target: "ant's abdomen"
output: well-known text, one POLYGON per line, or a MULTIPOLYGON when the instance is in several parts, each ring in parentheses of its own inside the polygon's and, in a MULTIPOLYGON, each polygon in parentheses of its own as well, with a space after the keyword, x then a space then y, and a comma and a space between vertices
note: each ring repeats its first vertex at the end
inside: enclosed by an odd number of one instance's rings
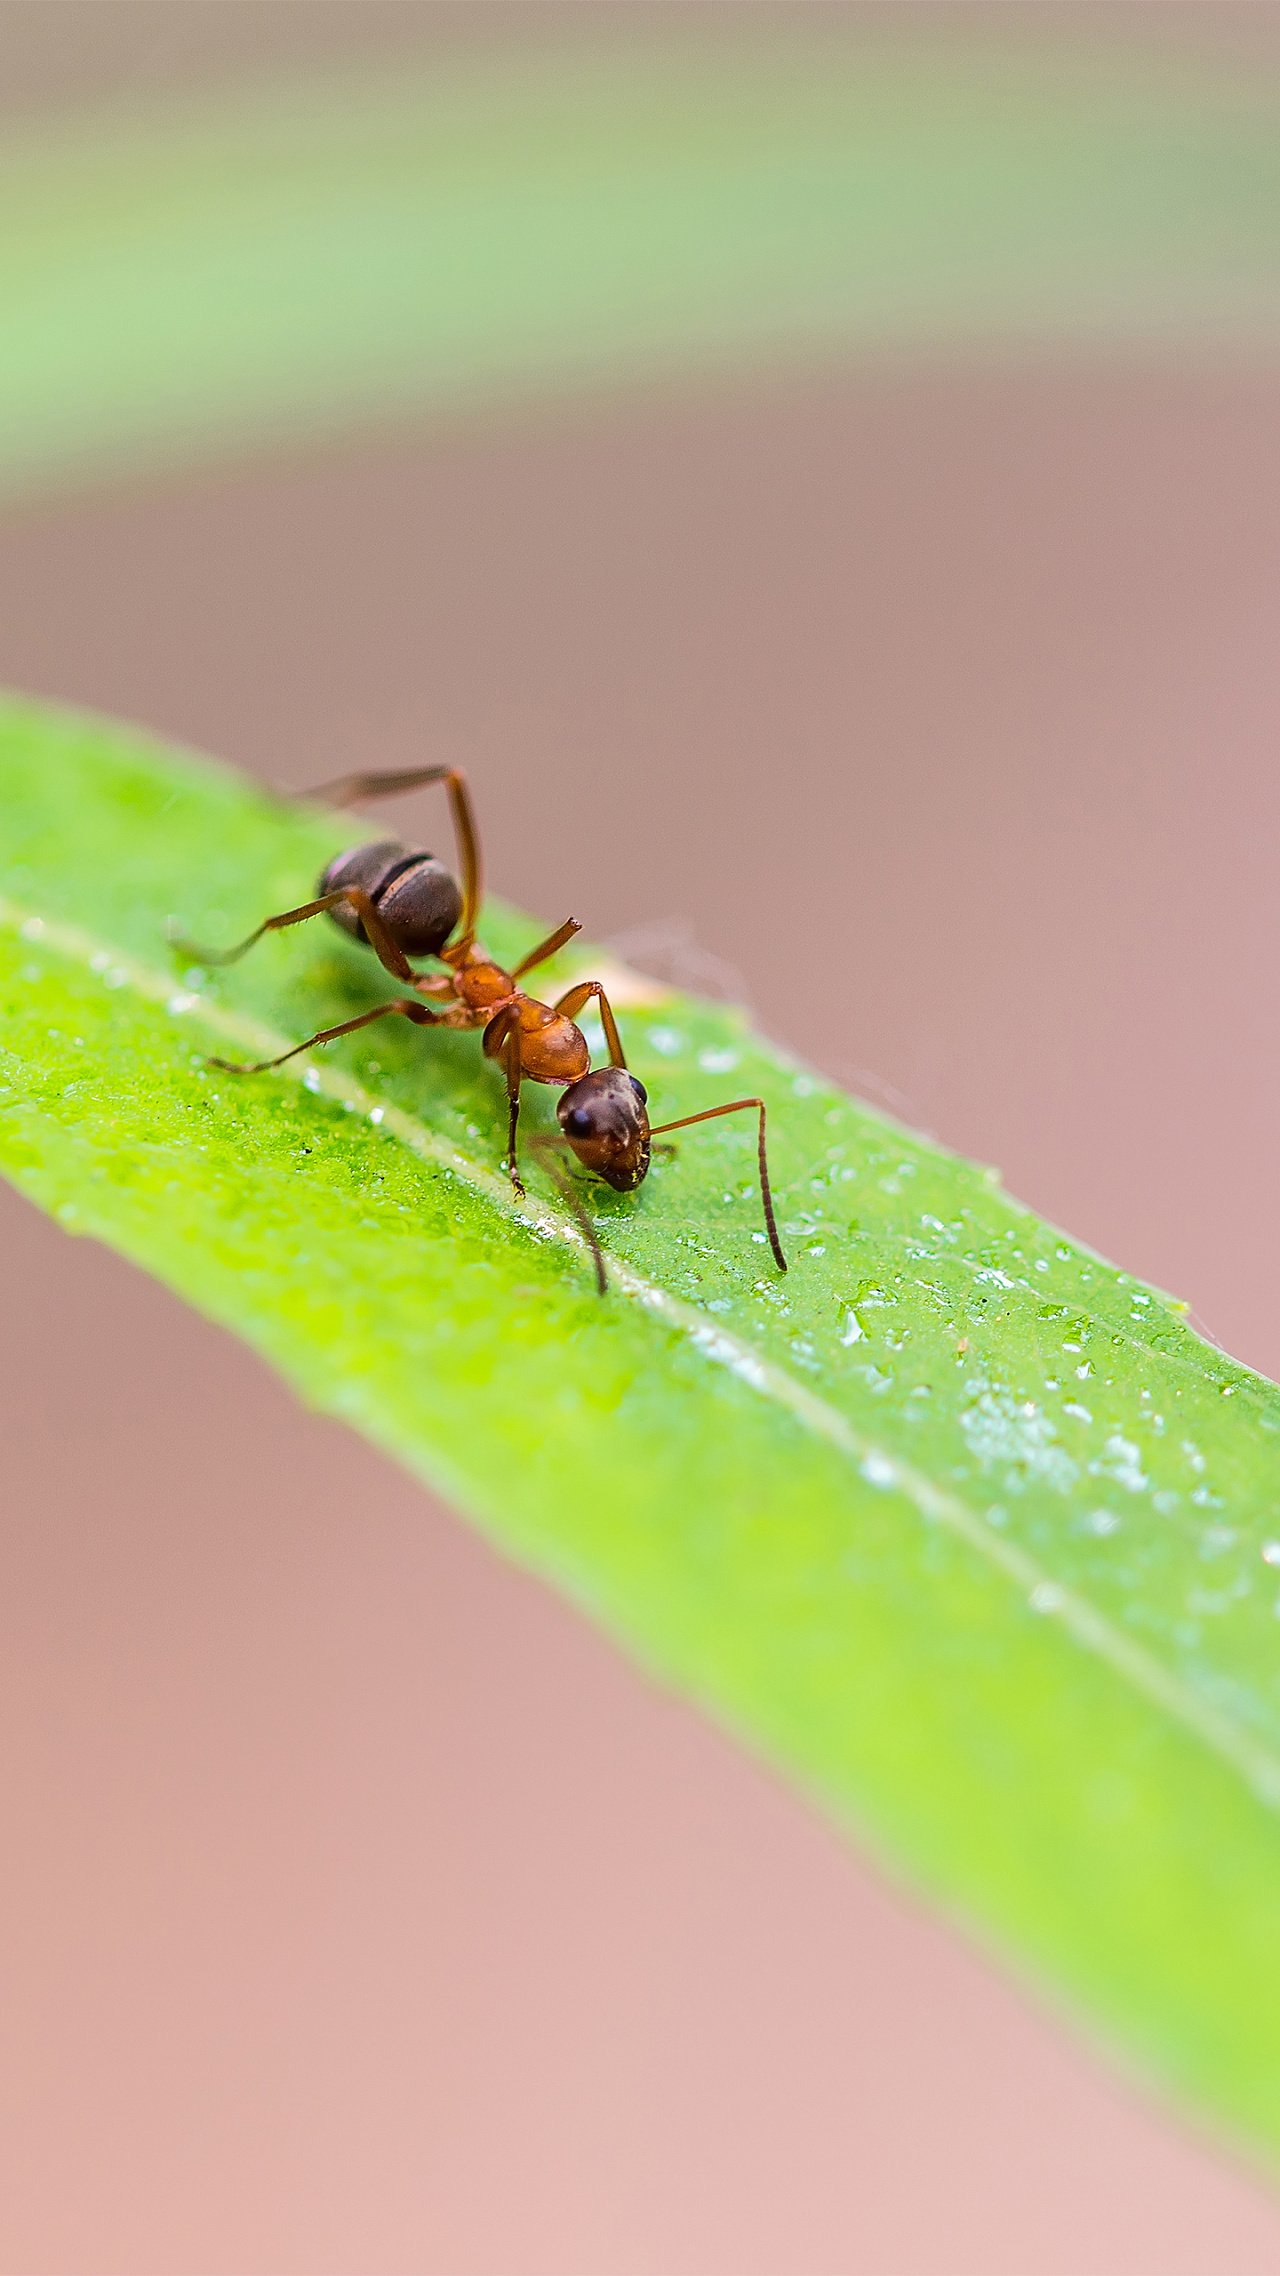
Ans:
MULTIPOLYGON (((345 885, 361 888, 373 902, 396 944, 409 956, 438 954, 456 925, 462 911, 462 896, 456 881, 440 861, 424 850, 411 848, 398 841, 381 841, 345 850, 329 864, 320 881, 319 892, 325 894, 345 885)), ((367 936, 363 924, 349 903, 339 903, 329 912, 335 922, 353 938, 365 943, 367 936)))

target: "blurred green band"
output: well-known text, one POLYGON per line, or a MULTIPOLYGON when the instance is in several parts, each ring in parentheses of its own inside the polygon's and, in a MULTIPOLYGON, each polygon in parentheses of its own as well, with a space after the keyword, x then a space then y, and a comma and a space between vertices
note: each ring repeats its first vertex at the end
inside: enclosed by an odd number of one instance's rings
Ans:
POLYGON ((1170 340, 1274 345, 1280 327, 1280 87, 1132 57, 808 32, 784 39, 585 41, 573 50, 506 49, 412 69, 11 128, 0 148, 0 495, 16 496, 140 463, 173 462, 487 399, 695 370, 965 344, 1170 340))

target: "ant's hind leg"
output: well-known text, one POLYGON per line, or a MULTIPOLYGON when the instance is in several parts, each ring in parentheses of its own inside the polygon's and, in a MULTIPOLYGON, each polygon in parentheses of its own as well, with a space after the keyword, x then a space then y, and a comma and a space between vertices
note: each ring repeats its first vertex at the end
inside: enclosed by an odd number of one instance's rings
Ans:
POLYGON ((361 1029, 386 1016, 397 1013, 406 1016, 416 1024, 441 1024, 440 1020, 415 1000, 396 999, 380 1005, 350 1020, 320 1031, 274 1058, 255 1063, 238 1063, 214 1056, 209 1063, 226 1072, 240 1074, 254 1074, 275 1069, 301 1053, 361 1029))
POLYGON ((462 872, 463 906, 459 922, 459 942, 469 943, 473 936, 481 897, 482 872, 479 835, 466 778, 462 770, 440 764, 381 772, 355 773, 296 795, 305 801, 343 808, 442 783, 447 787, 462 872))
POLYGON ((222 952, 199 946, 182 933, 170 929, 169 942, 174 951, 205 966, 220 967, 235 964, 268 932, 286 929, 329 911, 345 900, 353 908, 383 966, 402 982, 413 982, 414 972, 406 956, 392 938, 367 893, 356 886, 338 888, 296 908, 269 917, 242 941, 222 952))

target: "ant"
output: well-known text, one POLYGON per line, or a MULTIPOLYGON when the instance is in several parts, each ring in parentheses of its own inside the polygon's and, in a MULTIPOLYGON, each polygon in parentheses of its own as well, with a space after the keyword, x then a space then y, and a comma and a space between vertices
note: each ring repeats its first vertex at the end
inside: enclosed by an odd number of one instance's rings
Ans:
POLYGON ((266 1072, 307 1051, 398 1013, 418 1025, 483 1030, 482 1051, 504 1069, 510 1108, 505 1165, 517 1194, 525 1195, 516 1163, 521 1082, 529 1080, 563 1087, 557 1107, 559 1134, 533 1138, 588 1241, 601 1294, 607 1285, 603 1255, 594 1228, 554 1149, 568 1148, 587 1169, 620 1193, 635 1190, 649 1173, 653 1137, 748 1108, 757 1111, 759 1176, 767 1235, 780 1272, 788 1269, 776 1225, 767 1166, 764 1100, 743 1098, 650 1129, 645 1088, 628 1070, 612 1006, 600 981, 580 981, 549 1005, 527 994, 517 983, 582 929, 569 918, 508 971, 491 960, 475 937, 481 889, 480 843, 465 776, 457 768, 434 766, 349 775, 303 796, 339 808, 443 782, 449 798, 462 871, 462 887, 434 855, 391 839, 362 844, 336 855, 320 877, 316 899, 267 918, 241 942, 221 952, 203 948, 170 929, 171 942, 177 952, 207 967, 233 965, 264 935, 327 913, 347 935, 372 948, 389 974, 415 991, 324 1029, 273 1059, 247 1065, 216 1058, 211 1063, 235 1075, 266 1072), (597 998, 611 1063, 591 1072, 588 1047, 574 1016, 597 998), (441 973, 415 972, 409 957, 431 957, 447 968, 441 973), (424 997, 447 1007, 432 1011, 424 997))

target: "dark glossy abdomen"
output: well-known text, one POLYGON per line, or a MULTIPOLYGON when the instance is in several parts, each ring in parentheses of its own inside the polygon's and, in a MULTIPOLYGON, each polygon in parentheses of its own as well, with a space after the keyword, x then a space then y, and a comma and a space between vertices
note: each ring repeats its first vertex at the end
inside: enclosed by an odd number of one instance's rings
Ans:
MULTIPOLYGON (((318 884, 322 895, 344 885, 358 887, 368 894, 400 948, 409 956, 436 954, 445 943, 461 916, 462 898, 458 884, 442 863, 425 850, 411 848, 398 841, 381 841, 345 850, 330 863, 318 884)), ((329 913, 342 930, 361 942, 367 941, 366 929, 349 903, 339 903, 329 913)))

